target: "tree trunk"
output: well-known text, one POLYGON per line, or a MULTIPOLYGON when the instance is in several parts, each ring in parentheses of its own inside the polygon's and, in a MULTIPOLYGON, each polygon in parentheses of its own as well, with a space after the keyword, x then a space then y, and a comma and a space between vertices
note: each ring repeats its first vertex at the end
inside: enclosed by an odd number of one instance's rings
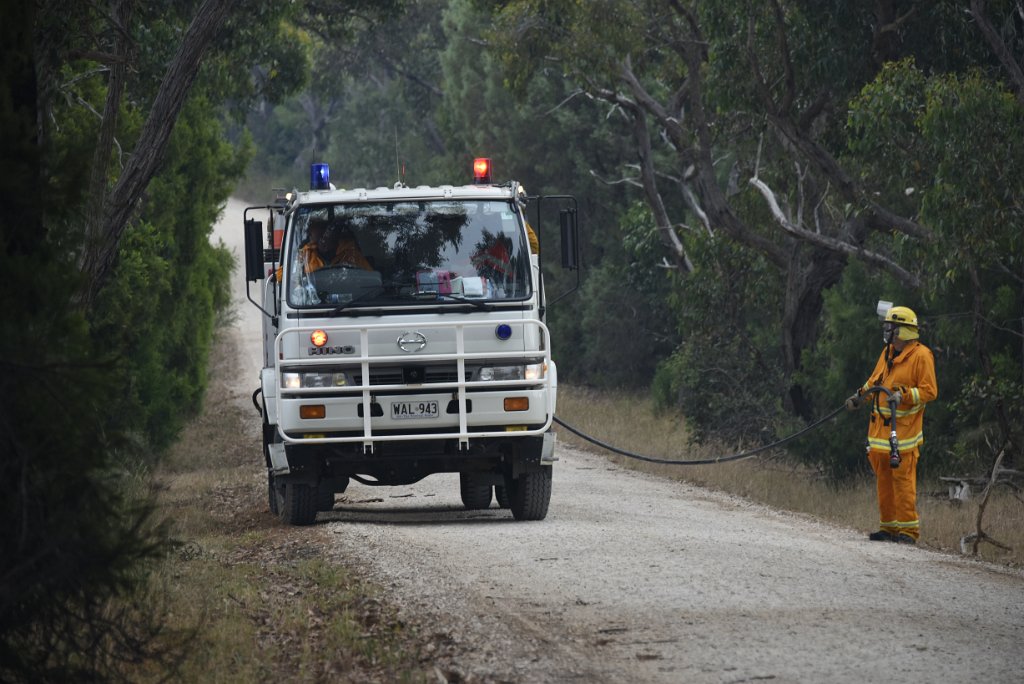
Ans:
POLYGON ((111 192, 105 198, 101 224, 85 247, 80 266, 89 281, 81 303, 85 309, 90 308, 106 281, 116 258, 120 241, 165 153, 167 144, 181 110, 198 72, 201 60, 236 4, 238 0, 204 0, 187 31, 175 56, 168 68, 134 151, 111 192))
POLYGON ((101 227, 110 161, 119 119, 120 106, 126 84, 131 40, 129 31, 132 9, 132 0, 111 0, 111 15, 114 50, 114 58, 108 66, 109 72, 106 98, 100 126, 99 137, 94 152, 89 186, 86 245, 99 239, 98 231, 101 227))
POLYGON ((809 421, 814 418, 815 409, 812 398, 802 385, 793 382, 793 376, 802 369, 802 353, 814 344, 819 334, 818 324, 824 304, 823 292, 839 282, 847 261, 844 256, 825 249, 807 250, 806 245, 794 241, 794 252, 788 272, 782 324, 783 350, 785 365, 785 380, 789 390, 783 404, 787 410, 809 421))
POLYGON ((40 167, 40 135, 37 61, 26 57, 33 54, 33 31, 26 27, 35 27, 37 12, 35 3, 13 3, 7 8, 4 20, 0 25, 0 38, 3 42, 3 80, 0 86, 0 124, 3 128, 4 143, 0 149, 3 159, 3 172, 0 176, 0 194, 4 199, 4 216, 0 226, 0 234, 6 254, 29 254, 45 243, 42 216, 42 188, 44 184, 40 167))

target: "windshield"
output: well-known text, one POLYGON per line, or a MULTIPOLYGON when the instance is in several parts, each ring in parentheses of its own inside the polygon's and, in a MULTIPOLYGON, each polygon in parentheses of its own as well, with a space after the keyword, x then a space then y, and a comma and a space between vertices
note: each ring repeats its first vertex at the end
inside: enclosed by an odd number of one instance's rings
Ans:
POLYGON ((415 305, 425 303, 468 301, 478 304, 489 301, 525 299, 530 295, 528 248, 518 215, 509 201, 454 201, 450 200, 320 205, 300 207, 294 216, 290 242, 287 288, 289 304, 295 307, 415 305))

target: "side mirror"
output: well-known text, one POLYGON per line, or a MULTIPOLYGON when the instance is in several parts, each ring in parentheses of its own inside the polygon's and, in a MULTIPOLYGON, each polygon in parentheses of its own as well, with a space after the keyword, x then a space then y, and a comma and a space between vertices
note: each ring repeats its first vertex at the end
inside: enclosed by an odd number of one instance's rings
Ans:
POLYGON ((578 230, 575 209, 565 209, 560 212, 561 261, 563 269, 578 270, 578 230))
POLYGON ((244 223, 244 232, 245 272, 247 281, 255 281, 262 280, 264 276, 263 269, 263 224, 257 219, 247 219, 244 223))

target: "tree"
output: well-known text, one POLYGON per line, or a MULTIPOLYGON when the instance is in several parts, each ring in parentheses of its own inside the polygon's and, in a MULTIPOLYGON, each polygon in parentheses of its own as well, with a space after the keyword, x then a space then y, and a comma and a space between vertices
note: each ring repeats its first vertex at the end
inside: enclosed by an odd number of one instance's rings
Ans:
POLYGON ((114 0, 113 27, 116 36, 99 143, 96 147, 90 189, 100 197, 92 201, 98 206, 90 212, 85 235, 85 245, 80 262, 89 283, 84 299, 86 308, 92 305, 107 279, 118 252, 118 247, 141 198, 161 162, 182 106, 198 73, 201 61, 239 0, 204 0, 192 20, 162 80, 132 154, 113 187, 106 193, 107 171, 124 90, 124 80, 128 50, 131 0, 114 0))
MULTIPOLYGON (((4 248, 0 262, 8 282, 0 300, 5 309, 0 346, 3 368, 0 404, 0 504, 8 531, 0 544, 0 679, 30 681, 119 679, 125 662, 164 657, 151 640, 161 627, 158 599, 146 592, 147 564, 167 550, 167 534, 150 523, 139 444, 166 444, 179 420, 198 406, 216 305, 223 302, 230 257, 209 245, 207 234, 234 176, 222 166, 244 157, 245 150, 224 144, 219 112, 196 91, 239 94, 252 86, 223 87, 235 74, 226 61, 190 56, 173 60, 171 77, 178 90, 151 86, 163 73, 174 34, 204 43, 178 22, 181 2, 141 6, 114 0, 109 13, 91 4, 22 3, 5 15, 0 112, 4 125, 3 156, 5 217, 0 226, 4 248), (114 214, 111 203, 125 203, 125 224, 101 228, 114 214), (155 388, 169 390, 164 402, 144 393, 155 388), (153 102, 167 116, 144 117, 153 102), (170 132, 180 114, 188 129, 170 132), (96 203, 91 188, 99 188, 102 202, 96 203), (140 280, 156 287, 133 288, 140 280)), ((221 49, 237 38, 238 29, 219 34, 221 49)), ((222 20, 206 12, 199 18, 214 27, 222 20)))
MULTIPOLYGON (((553 54, 588 92, 625 111, 631 119, 640 181, 669 256, 681 273, 693 272, 694 265, 685 245, 685 233, 712 232, 757 251, 785 275, 781 331, 787 389, 784 403, 806 419, 813 413, 811 397, 792 378, 802 366, 801 353, 814 343, 823 292, 837 282, 850 256, 887 270, 909 287, 917 287, 919 277, 867 241, 871 234, 896 230, 916 239, 927 239, 930 230, 882 204, 840 164, 827 138, 836 127, 827 117, 833 95, 789 45, 825 47, 815 36, 849 20, 793 3, 774 2, 765 7, 717 3, 606 3, 594 4, 511 2, 500 15, 500 32, 516 41, 515 55, 553 54), (738 185, 742 176, 763 196, 760 205, 738 185)), ((875 17, 862 11, 852 18, 860 25, 887 21, 888 2, 877 5, 875 17)), ((520 60, 528 69, 536 62, 520 60)))

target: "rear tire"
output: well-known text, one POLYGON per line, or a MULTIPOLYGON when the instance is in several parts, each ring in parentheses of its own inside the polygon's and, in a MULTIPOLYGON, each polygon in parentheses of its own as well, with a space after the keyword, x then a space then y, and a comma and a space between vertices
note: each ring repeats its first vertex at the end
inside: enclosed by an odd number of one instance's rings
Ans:
POLYGON ((317 495, 316 488, 310 485, 289 482, 283 485, 284 494, 280 504, 279 518, 286 524, 297 526, 311 525, 315 521, 317 510, 317 495))
POLYGON ((515 519, 523 521, 534 520, 543 520, 547 514, 550 501, 552 482, 552 467, 544 467, 538 470, 522 473, 513 483, 511 494, 510 508, 515 519))
POLYGON ((317 487, 317 511, 332 511, 334 508, 336 494, 345 492, 348 486, 350 481, 348 477, 333 477, 321 479, 317 487))
POLYGON ((335 493, 329 483, 324 482, 317 486, 316 498, 318 511, 333 511, 335 500, 335 493))
POLYGON ((508 487, 504 485, 495 485, 494 488, 495 499, 500 509, 509 509, 511 505, 511 501, 508 487))
POLYGON ((460 493, 463 504, 467 510, 479 510, 489 508, 492 498, 492 485, 488 483, 483 484, 479 475, 474 473, 460 473, 460 493))
POLYGON ((274 515, 279 515, 280 509, 280 503, 281 495, 275 482, 275 477, 273 471, 268 468, 267 474, 268 484, 268 502, 270 512, 274 515))

